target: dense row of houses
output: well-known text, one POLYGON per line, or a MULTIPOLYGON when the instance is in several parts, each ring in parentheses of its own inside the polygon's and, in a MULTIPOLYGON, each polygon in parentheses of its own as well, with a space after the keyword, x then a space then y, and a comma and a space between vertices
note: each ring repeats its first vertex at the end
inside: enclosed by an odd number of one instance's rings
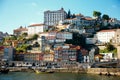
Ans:
MULTIPOLYGON (((5 42, 8 43, 12 43, 12 46, 6 47, 0 47, 1 49, 4 53, 4 58, 10 61, 25 61, 50 62, 62 62, 67 64, 72 63, 78 62, 83 63, 92 63, 96 60, 94 59, 95 55, 95 49, 91 47, 89 50, 84 48, 81 47, 83 46, 77 46, 69 44, 65 44, 65 41, 73 39, 73 32, 77 32, 80 34, 85 35, 86 40, 86 44, 101 44, 109 42, 118 43, 120 38, 119 29, 103 30, 96 32, 96 30, 100 30, 98 29, 100 28, 95 26, 96 22, 96 20, 96 19, 80 14, 74 15, 76 16, 75 18, 65 19, 67 18, 67 14, 62 7, 60 10, 54 11, 45 11, 44 14, 44 24, 32 24, 26 27, 24 27, 20 26, 19 28, 14 30, 13 33, 16 36, 18 36, 24 33, 27 33, 29 38, 32 35, 37 34, 38 36, 37 40, 36 40, 29 42, 26 43, 30 44, 34 44, 35 42, 39 43, 40 46, 36 48, 32 48, 31 50, 27 50, 26 52, 16 53, 14 49, 15 46, 22 44, 22 41, 11 41, 9 40, 5 42), (89 35, 93 35, 93 37, 86 37, 89 35), (95 27, 93 27, 94 25, 95 27), (65 31, 62 31, 63 30, 65 31)), ((112 25, 120 24, 120 21, 116 19, 111 19, 107 22, 103 22, 104 24, 104 25, 108 24, 108 22, 112 25)), ((97 22, 100 23, 103 21, 101 20, 97 22)), ((1 32, 0 34, 1 36, 1 32)))
POLYGON ((15 51, 14 47, 4 47, 4 59, 6 59, 10 61, 21 61, 36 62, 61 62, 66 63, 81 62, 88 62, 90 61, 85 59, 87 58, 84 56, 88 56, 89 58, 88 54, 89 54, 87 50, 83 49, 80 48, 80 46, 76 46, 67 44, 66 45, 62 46, 64 45, 60 46, 62 45, 56 47, 56 45, 53 51, 43 52, 39 53, 41 52, 35 53, 36 52, 30 53, 32 52, 28 52, 22 53, 24 52, 19 53, 15 53, 15 51))

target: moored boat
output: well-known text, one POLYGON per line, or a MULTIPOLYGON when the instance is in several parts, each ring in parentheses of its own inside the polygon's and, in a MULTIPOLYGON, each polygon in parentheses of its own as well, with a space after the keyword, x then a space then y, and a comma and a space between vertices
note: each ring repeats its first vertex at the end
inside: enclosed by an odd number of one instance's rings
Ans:
POLYGON ((9 69, 1 69, 0 72, 4 74, 7 74, 9 71, 9 69))
POLYGON ((43 73, 48 73, 46 71, 36 70, 34 71, 38 74, 43 73))
POLYGON ((36 70, 34 71, 38 74, 47 73, 54 73, 54 71, 52 70, 36 70))

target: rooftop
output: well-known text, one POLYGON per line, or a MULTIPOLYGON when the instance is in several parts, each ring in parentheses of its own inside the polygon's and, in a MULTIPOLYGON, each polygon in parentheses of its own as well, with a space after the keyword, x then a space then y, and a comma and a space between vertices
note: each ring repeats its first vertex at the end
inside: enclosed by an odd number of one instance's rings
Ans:
POLYGON ((30 27, 41 26, 45 25, 43 24, 32 24, 27 27, 30 27))
POLYGON ((14 30, 14 32, 25 31, 29 30, 25 27, 23 29, 22 25, 20 28, 14 30))
POLYGON ((98 32, 115 32, 115 29, 112 29, 108 30, 102 30, 98 32))

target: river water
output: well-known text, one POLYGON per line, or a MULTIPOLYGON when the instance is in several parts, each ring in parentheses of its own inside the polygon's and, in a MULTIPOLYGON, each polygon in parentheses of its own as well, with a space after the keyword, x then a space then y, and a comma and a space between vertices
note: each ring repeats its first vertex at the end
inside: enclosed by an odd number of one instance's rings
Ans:
POLYGON ((0 80, 120 80, 120 77, 116 76, 107 76, 101 75, 103 76, 92 74, 84 74, 70 73, 60 73, 46 74, 39 74, 27 72, 10 72, 7 74, 0 74, 0 80))

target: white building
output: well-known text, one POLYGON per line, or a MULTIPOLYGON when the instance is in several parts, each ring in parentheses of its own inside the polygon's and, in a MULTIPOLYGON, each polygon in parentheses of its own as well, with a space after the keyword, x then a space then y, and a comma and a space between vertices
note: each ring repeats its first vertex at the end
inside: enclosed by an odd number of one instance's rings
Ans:
MULTIPOLYGON (((113 59, 114 58, 113 53, 99 53, 103 55, 103 61, 109 61, 113 59)), ((102 61, 102 60, 101 59, 101 61, 102 61)))
POLYGON ((111 40, 115 35, 115 30, 102 30, 98 32, 97 32, 96 36, 98 40, 97 42, 100 44, 103 43, 107 43, 111 41, 111 40))
POLYGON ((109 21, 110 24, 114 26, 116 25, 120 25, 120 20, 118 20, 115 18, 111 18, 109 21))
POLYGON ((43 24, 31 24, 33 25, 29 25, 28 28, 28 35, 38 34, 38 33, 46 31, 48 28, 48 26, 46 26, 43 24))
POLYGON ((55 11, 51 11, 49 10, 44 12, 44 24, 50 26, 51 26, 55 25, 59 23, 59 21, 62 21, 66 18, 67 14, 62 7, 60 10, 55 11))
POLYGON ((80 29, 84 27, 85 26, 90 26, 94 25, 95 20, 90 17, 85 17, 81 16, 83 17, 78 17, 71 19, 66 19, 62 22, 65 23, 69 23, 74 25, 74 27, 72 28, 76 29, 80 29))
POLYGON ((86 38, 86 44, 95 44, 97 41, 97 39, 93 37, 94 38, 86 38))
POLYGON ((56 38, 63 39, 72 39, 72 35, 73 37, 72 33, 68 32, 58 32, 56 36, 56 38))
POLYGON ((116 31, 115 35, 112 40, 112 43, 116 44, 120 44, 120 29, 116 29, 116 31))

